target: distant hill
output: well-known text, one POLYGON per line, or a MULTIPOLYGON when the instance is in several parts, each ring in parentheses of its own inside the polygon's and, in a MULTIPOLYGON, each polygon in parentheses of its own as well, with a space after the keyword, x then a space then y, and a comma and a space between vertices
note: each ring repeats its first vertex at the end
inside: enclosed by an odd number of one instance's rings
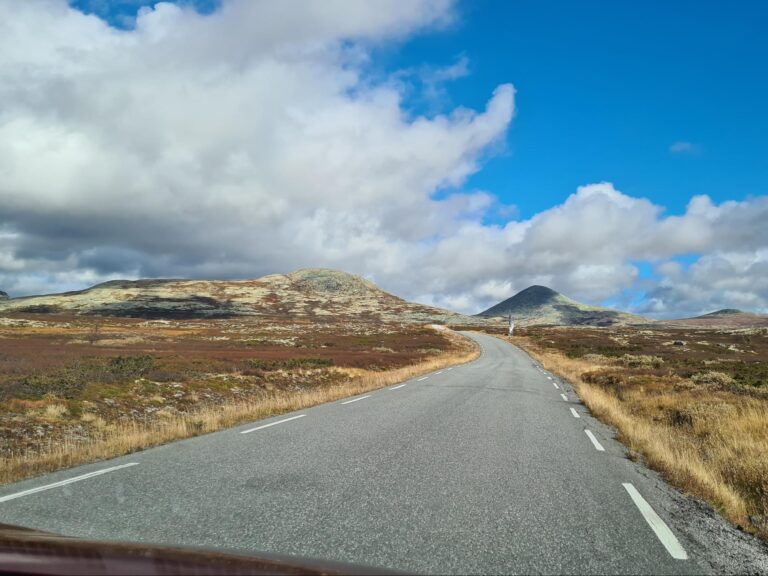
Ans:
POLYGON ((723 309, 696 317, 662 321, 666 325, 691 327, 714 328, 732 329, 733 328, 768 328, 768 315, 762 314, 757 314, 729 308, 730 309, 723 309))
POLYGON ((547 287, 534 285, 482 312, 477 316, 484 317, 506 317, 511 313, 515 322, 521 325, 566 325, 605 326, 648 323, 652 322, 644 317, 595 306, 585 305, 569 298, 547 287))
POLYGON ((253 315, 286 318, 308 318, 331 321, 349 318, 407 322, 477 323, 477 319, 442 309, 409 302, 387 292, 359 276, 328 269, 303 269, 288 274, 271 275, 253 280, 233 281, 207 280, 119 280, 103 283, 82 291, 0 300, 0 312, 38 313, 42 314, 61 313, 150 318, 221 318, 253 315))

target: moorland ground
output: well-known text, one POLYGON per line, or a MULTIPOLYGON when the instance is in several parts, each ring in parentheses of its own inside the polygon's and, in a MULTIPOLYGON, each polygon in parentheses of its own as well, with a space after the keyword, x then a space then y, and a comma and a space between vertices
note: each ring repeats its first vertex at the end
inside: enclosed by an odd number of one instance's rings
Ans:
MULTIPOLYGON (((448 330, 422 325, 374 321, 291 320, 260 317, 194 320, 151 320, 58 315, 16 314, 0 318, 0 482, 8 482, 52 470, 134 451, 145 447, 324 402, 400 381, 416 374, 474 358, 478 351, 465 339, 448 330)), ((631 458, 640 458, 680 488, 707 501, 737 525, 768 539, 768 328, 711 329, 644 325, 607 328, 526 326, 510 339, 551 369, 569 380, 593 414, 615 427, 631 458)), ((486 327, 482 330, 503 337, 503 328, 486 327)))
POLYGON ((23 314, 0 318, 0 482, 8 482, 55 469, 135 451, 145 447, 332 400, 385 385, 440 367, 474 358, 477 354, 475 345, 448 330, 423 325, 358 321, 341 322, 254 317, 212 320, 152 320, 23 314))
POLYGON ((643 326, 609 328, 531 327, 518 330, 513 338, 507 338, 499 328, 496 334, 525 349, 549 370, 568 379, 594 415, 617 429, 619 439, 627 446, 630 457, 639 458, 661 473, 674 485, 710 503, 722 514, 740 527, 768 539, 768 328, 718 329, 672 328, 643 326))

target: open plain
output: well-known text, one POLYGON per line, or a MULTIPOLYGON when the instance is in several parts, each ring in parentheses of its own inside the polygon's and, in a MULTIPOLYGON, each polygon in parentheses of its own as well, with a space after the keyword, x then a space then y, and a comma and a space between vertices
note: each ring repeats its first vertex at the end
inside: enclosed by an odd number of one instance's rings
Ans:
POLYGON ((450 332, 425 325, 346 320, 342 322, 253 318, 190 320, 152 320, 28 314, 13 314, 0 319, 0 481, 5 482, 79 463, 114 456, 168 441, 204 433, 247 420, 267 416, 393 383, 418 373, 472 358, 475 352, 471 344, 450 332))

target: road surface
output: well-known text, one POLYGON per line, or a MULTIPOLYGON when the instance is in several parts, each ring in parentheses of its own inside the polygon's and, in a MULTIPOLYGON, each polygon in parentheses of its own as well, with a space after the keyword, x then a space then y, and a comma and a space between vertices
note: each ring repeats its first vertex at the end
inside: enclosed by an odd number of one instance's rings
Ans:
POLYGON ((471 335, 481 346, 484 354, 474 362, 426 375, 396 386, 114 459, 0 487, 0 521, 79 537, 212 547, 222 549, 297 555, 424 573, 711 573, 712 566, 701 557, 702 543, 691 540, 684 531, 686 519, 675 517, 680 508, 657 478, 626 458, 625 453, 606 428, 592 418, 567 384, 542 370, 529 356, 507 343, 486 335, 471 335))

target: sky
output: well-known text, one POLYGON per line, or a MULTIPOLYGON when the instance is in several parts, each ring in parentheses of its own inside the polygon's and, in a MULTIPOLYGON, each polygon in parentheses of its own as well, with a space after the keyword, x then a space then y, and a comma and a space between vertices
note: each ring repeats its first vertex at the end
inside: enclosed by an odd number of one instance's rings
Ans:
POLYGON ((172 3, 143 0, 0 0, 0 289, 14 296, 78 289, 111 279, 151 277, 250 278, 306 267, 331 267, 362 275, 401 297, 465 312, 478 312, 532 284, 544 284, 579 300, 660 318, 689 316, 727 307, 768 313, 768 73, 767 3, 763 2, 480 0, 327 0, 317 1, 203 0, 172 3))

